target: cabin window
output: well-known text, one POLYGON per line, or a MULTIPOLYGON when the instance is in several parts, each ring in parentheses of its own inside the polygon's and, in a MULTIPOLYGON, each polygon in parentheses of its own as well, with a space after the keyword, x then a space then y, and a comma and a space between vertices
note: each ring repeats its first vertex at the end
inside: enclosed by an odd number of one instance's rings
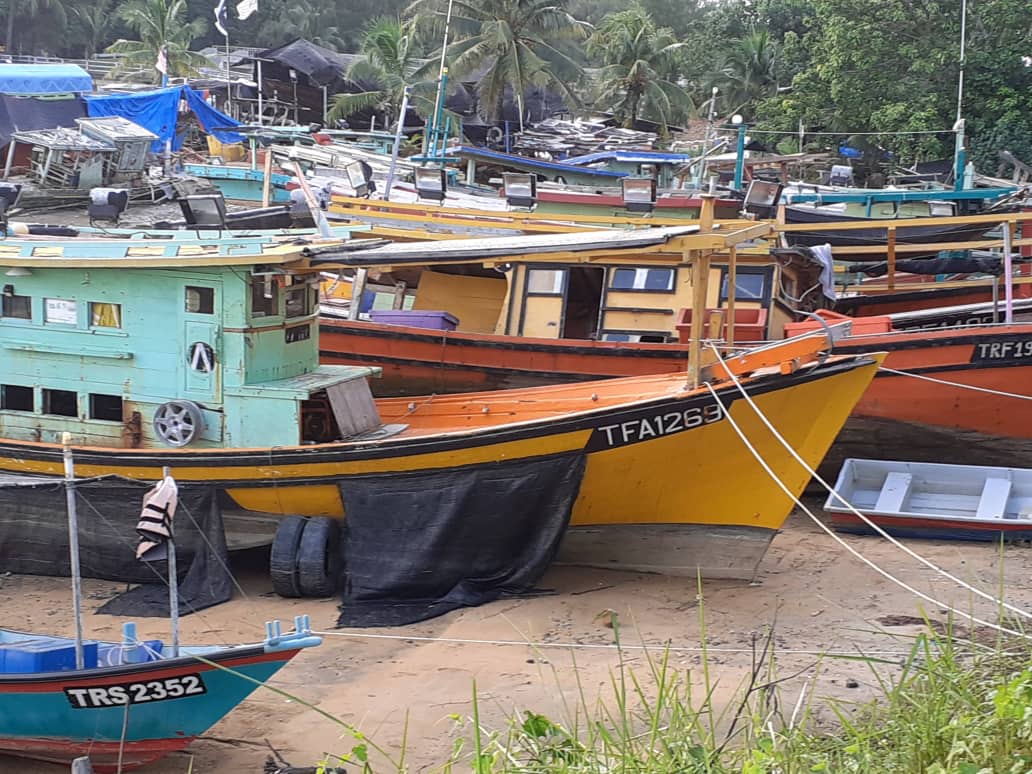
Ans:
POLYGON ((30 412, 34 411, 34 391, 32 387, 28 387, 16 385, 0 385, 0 408, 5 410, 30 412))
POLYGON ((252 276, 251 287, 251 297, 252 317, 264 317, 279 316, 279 288, 272 275, 252 276))
MULTIPOLYGON (((735 301, 741 301, 766 303, 770 297, 770 283, 772 272, 768 267, 738 267, 735 279, 735 301)), ((728 297, 728 283, 727 268, 722 270, 720 296, 720 303, 726 301, 728 297)))
POLYGON ((15 295, 13 291, 9 294, 5 292, 2 297, 2 307, 0 307, 0 317, 9 318, 31 320, 31 296, 15 295))
POLYGON ((527 276, 527 293, 541 295, 561 295, 563 290, 564 269, 529 269, 527 276))
POLYGON ((637 291, 669 292, 673 290, 674 280, 674 268, 617 268, 613 272, 610 288, 614 290, 637 291))
POLYGON ((285 314, 286 318, 293 318, 306 316, 312 313, 312 294, 307 285, 296 285, 286 290, 285 295, 285 314))
POLYGON ((307 340, 311 338, 311 325, 307 325, 294 326, 285 328, 285 343, 292 343, 307 340))
POLYGON ((108 303, 102 302, 92 302, 90 305, 90 311, 91 327, 122 329, 122 308, 121 304, 108 303))
POLYGON ((185 289, 185 310, 188 313, 201 314, 213 314, 215 293, 214 288, 194 286, 187 286, 185 289))
POLYGON ((51 324, 78 325, 78 306, 77 302, 73 300, 54 298, 46 298, 44 301, 44 321, 51 324))
POLYGON ((43 389, 43 413, 52 415, 72 417, 78 417, 78 410, 77 393, 73 391, 50 389, 43 389))
POLYGON ((109 421, 122 421, 123 417, 122 410, 122 396, 102 394, 95 394, 91 393, 89 396, 89 415, 91 419, 109 421))

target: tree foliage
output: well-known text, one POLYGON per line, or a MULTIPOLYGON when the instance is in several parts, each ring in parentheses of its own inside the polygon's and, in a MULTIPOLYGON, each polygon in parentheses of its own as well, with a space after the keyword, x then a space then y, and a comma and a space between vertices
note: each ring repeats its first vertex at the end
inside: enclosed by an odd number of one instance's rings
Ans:
POLYGON ((600 87, 595 103, 601 108, 611 108, 624 126, 631 127, 640 115, 656 121, 664 128, 675 119, 691 114, 694 107, 690 96, 677 80, 679 76, 679 54, 685 45, 677 41, 670 29, 657 26, 652 17, 641 5, 633 5, 625 10, 608 15, 596 28, 586 45, 587 56, 602 65, 596 77, 600 87))
POLYGON ((185 76, 193 73, 197 67, 206 63, 205 58, 191 51, 192 44, 207 29, 207 23, 201 19, 186 20, 186 0, 129 0, 119 9, 119 16, 131 30, 136 33, 138 39, 120 39, 108 47, 108 51, 123 55, 119 68, 139 79, 156 81, 161 78, 155 66, 160 51, 164 46, 169 76, 185 76))

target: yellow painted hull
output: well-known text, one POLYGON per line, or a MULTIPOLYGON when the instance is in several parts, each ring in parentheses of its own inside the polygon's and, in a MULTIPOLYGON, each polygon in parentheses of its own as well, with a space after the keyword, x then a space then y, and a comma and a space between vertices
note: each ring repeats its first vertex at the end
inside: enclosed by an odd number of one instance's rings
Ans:
MULTIPOLYGON (((233 450, 133 450, 86 448, 75 450, 77 475, 84 477, 111 474, 146 480, 158 479, 163 464, 171 467, 178 480, 223 486, 243 508, 283 514, 343 516, 339 488, 353 475, 434 470, 582 453, 587 457, 586 469, 572 515, 572 526, 619 524, 702 524, 779 529, 792 504, 755 461, 708 393, 698 391, 667 399, 585 413, 572 420, 545 420, 429 437, 277 449, 233 450)), ((811 466, 820 461, 875 372, 874 360, 810 368, 791 376, 775 374, 749 382, 756 402, 811 466)), ((793 491, 800 493, 809 477, 762 425, 732 385, 719 390, 731 413, 766 460, 793 491)), ((60 448, 50 444, 0 442, 0 472, 61 475, 60 448)))

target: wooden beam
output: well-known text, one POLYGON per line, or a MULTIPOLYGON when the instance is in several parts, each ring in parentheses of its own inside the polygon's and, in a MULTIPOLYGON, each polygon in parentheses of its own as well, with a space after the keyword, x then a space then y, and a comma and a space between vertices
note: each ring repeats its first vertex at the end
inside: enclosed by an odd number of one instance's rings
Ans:
POLYGON ((703 319, 705 312, 710 259, 709 255, 698 253, 685 252, 684 258, 691 266, 692 300, 692 317, 690 327, 689 358, 689 379, 693 389, 698 387, 700 382, 701 366, 701 343, 703 328, 703 319))
POLYGON ((271 200, 272 166, 272 161, 273 155, 270 149, 266 149, 263 167, 263 182, 261 206, 264 208, 270 206, 271 200))
POLYGON ((895 288, 896 260, 896 231, 895 227, 889 227, 887 231, 887 279, 890 291, 895 288))
POLYGON ((728 289, 727 310, 727 330, 726 339, 728 347, 733 347, 735 342, 735 311, 736 289, 737 249, 733 245, 729 251, 729 258, 727 278, 728 289))

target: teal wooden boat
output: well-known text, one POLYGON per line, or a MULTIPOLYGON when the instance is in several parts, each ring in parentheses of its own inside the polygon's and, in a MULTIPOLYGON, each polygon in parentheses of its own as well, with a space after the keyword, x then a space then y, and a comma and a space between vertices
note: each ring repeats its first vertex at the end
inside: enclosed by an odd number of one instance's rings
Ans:
POLYGON ((295 632, 283 633, 278 621, 269 623, 263 643, 233 647, 181 647, 177 656, 160 640, 138 641, 133 624, 123 626, 123 642, 84 642, 84 668, 76 669, 74 640, 0 629, 0 753, 64 764, 87 755, 97 773, 132 770, 186 747, 232 710, 303 649, 319 645, 322 639, 312 634, 307 615, 295 618, 295 632))
MULTIPOLYGON (((184 164, 183 169, 186 174, 208 180, 216 186, 227 200, 253 202, 261 202, 264 182, 264 170, 238 166, 205 164, 184 164)), ((273 172, 270 191, 272 203, 291 203, 290 192, 287 186, 293 178, 289 175, 273 172)))

